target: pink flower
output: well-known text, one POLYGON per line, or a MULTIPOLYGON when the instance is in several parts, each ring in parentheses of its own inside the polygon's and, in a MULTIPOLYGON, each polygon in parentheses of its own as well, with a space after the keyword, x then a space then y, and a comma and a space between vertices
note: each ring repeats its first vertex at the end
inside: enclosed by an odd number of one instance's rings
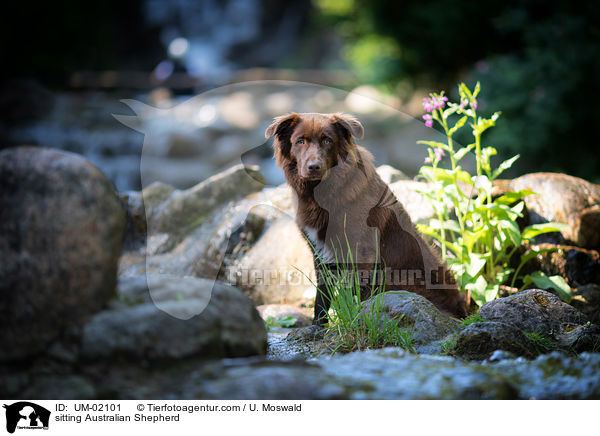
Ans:
POLYGON ((435 157, 438 161, 442 159, 445 155, 445 153, 443 149, 438 147, 437 146, 434 150, 435 157))
POLYGON ((423 105, 424 109, 428 112, 432 112, 435 109, 433 104, 432 99, 428 98, 423 98, 423 105))
POLYGON ((468 104, 468 100, 466 99, 461 99, 460 106, 459 104, 460 109, 464 109, 467 105, 468 104))
POLYGON ((423 117, 425 121, 425 123, 427 127, 432 127, 433 125, 433 120, 432 115, 428 114, 423 115, 423 117))
POLYGON ((432 96, 432 101, 434 109, 443 109, 445 105, 445 102, 448 101, 447 97, 443 96, 434 96, 433 98, 432 96))
POLYGON ((424 109, 428 112, 432 112, 435 110, 442 109, 445 107, 445 103, 448 101, 448 97, 443 96, 443 91, 441 95, 434 94, 430 94, 430 98, 423 98, 423 105, 424 109))

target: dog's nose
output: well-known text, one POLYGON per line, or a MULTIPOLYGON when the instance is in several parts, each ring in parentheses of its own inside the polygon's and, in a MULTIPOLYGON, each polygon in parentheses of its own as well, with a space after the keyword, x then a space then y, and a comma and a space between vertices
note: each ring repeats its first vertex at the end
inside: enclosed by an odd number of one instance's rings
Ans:
POLYGON ((311 171, 320 171, 322 167, 320 162, 310 161, 308 163, 308 169, 311 171))

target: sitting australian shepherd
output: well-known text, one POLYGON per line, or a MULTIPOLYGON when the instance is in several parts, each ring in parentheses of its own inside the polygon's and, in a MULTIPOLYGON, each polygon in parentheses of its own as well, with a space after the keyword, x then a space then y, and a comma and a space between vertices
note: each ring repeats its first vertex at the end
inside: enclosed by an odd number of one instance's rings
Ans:
MULTIPOLYGON (((354 117, 344 114, 293 113, 276 118, 264 133, 267 138, 275 136, 274 151, 277 164, 283 169, 287 181, 295 193, 297 202, 296 222, 311 245, 318 280, 314 324, 321 325, 326 323, 330 300, 325 282, 326 270, 339 269, 340 263, 352 261, 351 269, 360 273, 378 270, 384 290, 404 290, 420 294, 428 299, 442 312, 457 318, 466 316, 465 298, 458 291, 454 280, 446 265, 418 233, 406 211, 377 173, 370 153, 364 148, 355 144, 353 139, 363 137, 363 127, 354 117)), ((370 297, 373 286, 373 275, 360 285, 362 300, 370 297)))

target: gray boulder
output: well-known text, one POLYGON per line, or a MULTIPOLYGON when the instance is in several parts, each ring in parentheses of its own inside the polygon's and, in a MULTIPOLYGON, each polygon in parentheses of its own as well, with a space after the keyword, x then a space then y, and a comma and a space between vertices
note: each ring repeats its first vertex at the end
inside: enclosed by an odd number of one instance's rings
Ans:
POLYGON ((125 228, 125 214, 113 185, 97 168, 83 158, 75 154, 34 147, 19 147, 0 151, 0 264, 0 335, 3 345, 0 360, 21 359, 44 350, 48 344, 70 328, 81 324, 86 317, 100 310, 114 294, 118 262, 125 228))
POLYGON ((372 304, 376 304, 375 299, 381 298, 381 309, 386 319, 398 321, 401 325, 410 327, 413 331, 413 342, 418 346, 428 344, 447 337, 459 331, 462 327, 460 322, 447 316, 439 311, 429 300, 417 294, 403 291, 390 291, 381 295, 377 295, 363 302, 363 311, 368 312, 372 304))
POLYGON ((83 328, 82 357, 89 360, 100 359, 111 359, 118 356, 129 359, 159 360, 192 357, 235 357, 264 354, 266 350, 266 330, 263 322, 251 301, 240 290, 219 282, 213 285, 212 281, 189 277, 184 280, 178 280, 174 277, 148 276, 148 282, 154 302, 97 313, 83 328))
POLYGON ((260 190, 264 187, 264 183, 257 181, 262 179, 260 172, 255 168, 246 168, 242 165, 237 165, 202 182, 186 190, 173 190, 161 204, 153 205, 151 201, 147 212, 148 226, 160 232, 177 233, 188 229, 217 208, 232 200, 240 199, 249 194, 260 190))
POLYGON ((545 335, 557 334, 571 329, 576 326, 585 324, 588 320, 584 315, 571 306, 565 303, 557 296, 546 291, 537 289, 530 289, 510 296, 492 301, 483 305, 479 312, 480 316, 489 321, 495 321, 510 325, 526 332, 533 332, 545 335))
POLYGON ((500 350, 528 358, 533 358, 536 354, 534 350, 535 346, 525 335, 521 330, 511 325, 498 322, 482 322, 480 323, 474 323, 466 327, 458 336, 453 354, 469 360, 481 360, 490 358, 495 350, 500 350))
POLYGON ((303 299, 306 291, 316 280, 314 271, 313 258, 309 245, 299 230, 294 220, 287 216, 282 216, 270 226, 261 237, 235 265, 233 269, 238 272, 237 285, 250 295, 257 304, 295 303, 303 299))
POLYGON ((223 206, 232 201, 241 199, 247 195, 261 190, 264 186, 260 172, 255 168, 237 165, 202 182, 186 190, 174 190, 162 184, 148 186, 142 193, 146 209, 146 217, 148 229, 149 243, 149 254, 164 252, 171 249, 188 234, 203 223, 206 218, 218 208, 223 206))

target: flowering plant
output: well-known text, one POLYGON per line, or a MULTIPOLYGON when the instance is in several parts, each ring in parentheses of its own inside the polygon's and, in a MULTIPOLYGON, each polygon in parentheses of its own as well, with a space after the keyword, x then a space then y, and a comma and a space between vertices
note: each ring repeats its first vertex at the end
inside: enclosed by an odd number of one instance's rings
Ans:
MULTIPOLYGON (((525 205, 523 197, 535 194, 528 190, 506 193, 494 199, 492 194, 493 182, 518 159, 517 155, 503 162, 496 168, 492 167, 491 158, 498 153, 494 147, 483 147, 481 140, 483 132, 495 125, 501 113, 497 112, 486 119, 477 113, 480 83, 472 91, 462 82, 459 86, 460 103, 450 102, 444 93, 432 94, 423 100, 425 125, 432 127, 435 121, 441 126, 446 136, 446 142, 418 141, 428 147, 428 155, 418 174, 428 182, 420 191, 430 202, 435 212, 435 217, 426 225, 417 225, 421 232, 434 238, 441 245, 442 255, 457 278, 460 287, 479 305, 496 298, 502 285, 510 281, 512 287, 523 265, 538 253, 524 248, 536 235, 563 230, 565 225, 557 223, 549 223, 530 225, 521 230, 516 221, 521 216, 525 205), (473 142, 457 149, 452 136, 467 124, 467 120, 472 130, 473 142), (465 156, 474 151, 477 173, 473 176, 458 164, 465 156), (440 164, 447 153, 449 159, 450 169, 442 168, 440 164)), ((542 271, 521 278, 524 284, 534 283, 541 288, 553 287, 566 301, 570 298, 570 288, 561 276, 546 277, 542 271)))

